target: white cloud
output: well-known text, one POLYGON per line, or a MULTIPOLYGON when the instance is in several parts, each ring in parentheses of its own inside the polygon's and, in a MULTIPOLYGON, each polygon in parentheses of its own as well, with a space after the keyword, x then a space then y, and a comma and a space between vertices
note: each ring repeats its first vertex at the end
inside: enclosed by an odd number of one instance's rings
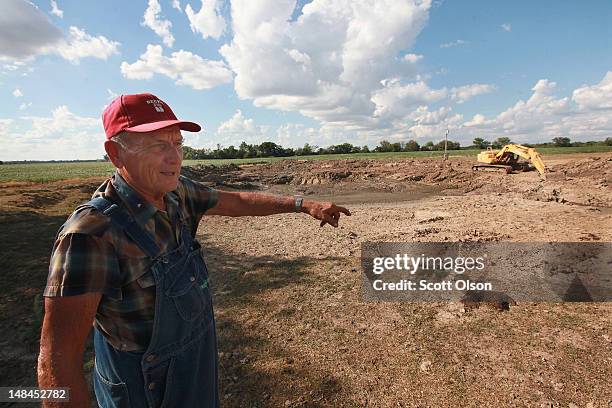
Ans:
POLYGON ((220 124, 212 134, 186 134, 187 144, 194 147, 203 148, 216 148, 218 144, 223 147, 234 145, 237 149, 242 142, 249 144, 259 144, 266 141, 270 141, 285 147, 301 147, 306 143, 319 146, 325 146, 346 141, 348 136, 348 132, 327 129, 310 127, 297 123, 289 123, 281 125, 274 129, 269 126, 256 124, 254 119, 247 117, 238 109, 232 117, 220 124))
POLYGON ((36 6, 29 2, 21 0, 3 0, 2 5, 2 13, 0 13, 0 59, 19 60, 25 59, 35 55, 47 52, 59 43, 62 39, 62 34, 60 30, 51 23, 46 15, 39 10, 36 6))
POLYGON ((160 19, 161 7, 158 0, 149 0, 147 9, 145 11, 141 24, 153 30, 158 36, 162 38, 163 43, 168 47, 172 47, 175 39, 171 32, 172 23, 168 20, 164 19, 160 19))
POLYGON ((417 109, 410 113, 407 117, 413 121, 415 125, 426 126, 441 124, 447 120, 452 111, 451 107, 442 107, 435 111, 429 111, 428 107, 423 105, 418 107, 417 109))
POLYGON ((94 37, 90 35, 83 30, 72 25, 69 29, 69 35, 68 39, 57 47, 57 52, 65 59, 74 64, 78 64, 81 58, 90 57, 106 60, 112 55, 119 53, 118 48, 120 44, 118 42, 112 41, 103 36, 94 37))
POLYGON ((180 3, 180 0, 172 0, 172 7, 180 12, 182 11, 180 3))
POLYGON ((505 23, 501 25, 501 27, 504 31, 509 32, 512 30, 512 27, 510 23, 505 23))
POLYGON ((491 121, 487 122, 487 121, 484 115, 480 114, 476 114, 471 120, 464 123, 463 126, 468 127, 480 127, 487 124, 491 121))
POLYGON ((291 123, 279 126, 276 130, 276 139, 278 144, 284 147, 289 147, 294 148, 303 146, 307 143, 311 145, 311 147, 318 146, 326 146, 334 144, 331 139, 326 139, 326 135, 318 129, 300 124, 291 123))
POLYGON ((458 39, 458 40, 446 43, 441 44, 440 47, 441 48, 449 48, 464 44, 467 42, 461 39, 458 39))
POLYGON ((292 20, 296 2, 292 0, 273 0, 259 1, 235 0, 231 4, 233 40, 222 47, 220 51, 236 75, 234 85, 239 98, 252 100, 255 106, 288 111, 297 111, 324 124, 332 123, 352 129, 380 127, 379 120, 373 116, 377 106, 371 101, 373 93, 381 89, 381 81, 390 78, 415 77, 414 68, 397 56, 409 50, 427 20, 430 1, 402 0, 367 1, 335 0, 315 0, 305 5, 297 19, 292 20))
POLYGON ((195 89, 200 90, 208 89, 224 83, 232 82, 232 74, 223 61, 206 60, 199 56, 190 52, 182 50, 172 53, 169 58, 163 55, 162 46, 149 44, 144 54, 140 56, 139 60, 131 64, 124 62, 121 63, 121 71, 124 77, 131 79, 151 79, 155 73, 160 74, 176 80, 176 84, 189 86, 195 89))
POLYGON ((468 146, 476 136, 491 140, 501 136, 506 136, 519 143, 532 143, 548 141, 555 137, 564 136, 576 141, 602 139, 612 134, 612 107, 610 103, 608 87, 612 78, 612 73, 607 73, 599 83, 591 86, 585 85, 575 90, 571 97, 556 97, 557 84, 547 79, 537 81, 529 98, 517 102, 500 113, 489 118, 479 113, 468 119, 453 111, 451 106, 446 105, 433 109, 428 105, 439 103, 449 103, 495 89, 492 85, 473 84, 462 87, 433 89, 422 81, 403 84, 398 80, 383 81, 383 89, 373 95, 373 100, 381 117, 379 123, 385 123, 384 127, 375 128, 351 127, 338 122, 323 122, 319 129, 299 124, 287 124, 279 126, 275 131, 259 126, 238 112, 220 127, 214 137, 210 139, 208 146, 214 147, 217 140, 223 140, 223 146, 236 145, 250 136, 249 143, 259 143, 265 140, 273 141, 287 147, 299 147, 306 143, 323 146, 348 142, 360 146, 364 144, 374 146, 384 139, 394 142, 415 139, 420 142, 442 140, 446 129, 450 129, 450 139, 468 146))
POLYGON ((12 93, 12 95, 16 98, 22 97, 23 95, 23 94, 20 89, 16 88, 12 93))
POLYGON ((245 117, 241 110, 236 110, 232 117, 221 123, 214 131, 210 132, 205 129, 204 132, 196 133, 185 133, 186 145, 199 148, 216 148, 218 144, 223 147, 227 147, 232 145, 237 148, 243 141, 249 144, 259 144, 265 141, 275 141, 270 126, 257 125, 253 119, 245 117))
POLYGON ((241 110, 237 110, 233 116, 228 120, 220 124, 217 130, 217 134, 222 135, 246 136, 247 135, 262 135, 261 129, 255 126, 253 119, 248 119, 243 116, 241 110))
POLYGON ((411 63, 415 63, 423 59, 423 55, 408 53, 410 54, 406 54, 403 58, 404 61, 411 63))
POLYGON ((10 64, 4 64, 3 67, 5 69, 8 71, 15 71, 19 69, 25 63, 18 61, 14 62, 16 63, 10 64))
MULTIPOLYGON (((236 75, 234 83, 236 92, 241 99, 251 99, 255 106, 286 111, 296 111, 321 123, 321 127, 317 131, 317 142, 339 143, 351 139, 369 143, 384 137, 392 139, 437 131, 436 126, 446 126, 450 121, 458 127, 462 117, 453 113, 450 105, 463 102, 477 95, 492 91, 493 85, 470 84, 455 88, 432 89, 426 82, 426 76, 417 73, 415 65, 424 56, 408 52, 427 21, 430 5, 430 1, 402 0, 388 0, 373 2, 366 0, 315 0, 305 5, 297 19, 292 19, 296 4, 294 0, 249 2, 245 0, 234 0, 231 5, 233 40, 219 50, 236 75), (445 104, 450 106, 430 108, 429 104, 445 104)), ((290 127, 280 132, 288 140, 297 140, 302 131, 290 127)), ((461 39, 453 45, 466 43, 461 39)))
POLYGON ((460 128, 460 122, 463 118, 461 114, 450 115, 446 112, 431 112, 429 115, 429 122, 426 118, 422 123, 417 123, 408 127, 406 133, 400 133, 400 140, 413 139, 420 141, 427 141, 429 140, 438 141, 443 139, 447 128, 450 132, 449 139, 457 142, 459 134, 455 131, 460 128))
POLYGON ((4 146, 0 153, 0 160, 52 160, 75 159, 101 159, 104 153, 103 144, 105 139, 100 119, 96 118, 81 117, 73 113, 65 106, 58 106, 49 117, 24 116, 17 120, 0 120, 0 143, 4 146))
POLYGON ((29 103, 24 102, 20 104, 19 109, 20 110, 25 110, 32 106, 32 102, 27 102, 29 103))
POLYGON ((474 137, 483 137, 491 140, 501 136, 507 136, 516 142, 531 143, 548 141, 557 136, 569 137, 575 141, 602 139, 609 136, 612 132, 612 104, 610 100, 610 82, 612 78, 612 73, 608 72, 598 84, 591 86, 585 85, 573 91, 571 97, 555 97, 557 84, 547 79, 540 79, 532 89, 533 93, 526 101, 521 100, 494 117, 488 118, 481 114, 477 114, 470 120, 463 123, 462 128, 466 143, 474 137))
POLYGON ((186 5, 185 11, 189 21, 192 32, 201 34, 203 39, 209 38, 219 39, 225 30, 226 26, 225 20, 221 14, 220 8, 221 4, 220 0, 201 0, 201 8, 197 13, 193 10, 190 4, 186 5))
POLYGON ((8 133, 10 126, 14 123, 13 119, 4 118, 0 118, 0 138, 5 137, 9 134, 8 133))
POLYGON ((78 131, 82 128, 101 127, 100 119, 96 118, 81 117, 73 113, 64 105, 56 108, 52 113, 52 117, 24 117, 24 119, 29 120, 33 127, 23 135, 28 139, 45 139, 59 137, 63 133, 67 134, 78 131))
POLYGON ((403 84, 397 79, 383 82, 384 88, 373 93, 371 100, 377 106, 373 116, 392 120, 402 118, 407 115, 419 106, 437 102, 447 97, 447 92, 446 88, 436 90, 429 87, 425 82, 421 81, 413 83, 403 84))
POLYGON ((263 126, 256 125, 252 118, 245 118, 240 110, 237 110, 231 118, 220 124, 213 139, 214 143, 219 143, 226 146, 233 145, 238 146, 240 142, 244 141, 250 144, 255 143, 260 143, 269 139, 268 132, 269 129, 263 126))
POLYGON ((55 15, 60 18, 63 18, 63 10, 59 9, 57 2, 55 0, 51 0, 51 6, 52 8, 50 12, 51 14, 55 15))
POLYGON ((57 54, 75 64, 79 63, 80 58, 89 57, 97 58, 106 60, 109 56, 118 53, 119 43, 108 39, 103 36, 94 37, 77 27, 71 26, 66 39, 59 29, 50 22, 47 16, 31 3, 23 0, 3 0, 3 11, 0 15, 0 60, 9 60, 13 63, 7 67, 17 67, 17 63, 22 64, 26 60, 42 54, 57 54))
POLYGON ((472 84, 468 85, 459 87, 451 88, 451 100, 455 101, 460 104, 478 95, 492 92, 495 88, 494 86, 487 84, 472 84))
POLYGON ((606 109, 612 109, 612 71, 608 71, 602 80, 597 85, 591 86, 587 86, 585 85, 575 90, 572 95, 572 100, 577 103, 578 107, 582 110, 595 109, 593 110, 606 109))

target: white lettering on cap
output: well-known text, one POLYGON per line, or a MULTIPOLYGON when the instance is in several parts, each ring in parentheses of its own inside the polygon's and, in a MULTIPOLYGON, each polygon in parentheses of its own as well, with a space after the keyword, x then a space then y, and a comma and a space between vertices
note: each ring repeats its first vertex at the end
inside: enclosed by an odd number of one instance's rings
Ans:
POLYGON ((146 103, 149 104, 153 104, 154 107, 157 112, 164 112, 163 106, 161 101, 157 99, 152 99, 154 100, 147 100, 146 103))

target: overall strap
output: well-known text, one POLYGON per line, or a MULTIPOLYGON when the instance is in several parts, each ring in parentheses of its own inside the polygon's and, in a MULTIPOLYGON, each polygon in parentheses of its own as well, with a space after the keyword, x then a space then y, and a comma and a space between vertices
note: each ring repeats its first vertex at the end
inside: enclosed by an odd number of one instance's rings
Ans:
POLYGON ((115 203, 103 197, 96 197, 85 204, 89 205, 111 218, 112 222, 116 223, 140 248, 146 254, 152 258, 156 258, 160 253, 159 247, 149 233, 137 224, 135 220, 124 211, 115 203))

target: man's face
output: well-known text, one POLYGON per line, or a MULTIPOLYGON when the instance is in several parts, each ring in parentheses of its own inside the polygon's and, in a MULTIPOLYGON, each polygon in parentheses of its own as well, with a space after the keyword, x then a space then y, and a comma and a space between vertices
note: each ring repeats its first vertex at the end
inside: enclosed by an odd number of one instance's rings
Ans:
POLYGON ((143 133, 131 133, 127 139, 127 149, 123 148, 121 155, 124 167, 121 171, 122 176, 138 191, 152 197, 158 197, 177 188, 178 181, 183 157, 182 147, 183 139, 178 127, 174 126, 153 132, 143 133))

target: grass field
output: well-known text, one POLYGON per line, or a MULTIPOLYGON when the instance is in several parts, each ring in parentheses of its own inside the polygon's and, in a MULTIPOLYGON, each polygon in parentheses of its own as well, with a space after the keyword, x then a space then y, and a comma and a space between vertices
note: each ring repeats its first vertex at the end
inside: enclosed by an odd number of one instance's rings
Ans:
MULTIPOLYGON (((13 181, 20 182, 43 182, 70 179, 110 176, 115 169, 110 162, 55 162, 53 163, 40 163, 6 164, 0 166, 0 183, 13 181)), ((414 152, 367 153, 349 154, 300 156, 271 158, 232 159, 216 160, 185 160, 184 165, 206 164, 221 165, 234 163, 239 164, 269 162, 281 160, 323 160, 364 159, 388 159, 412 157, 433 157, 443 155, 442 151, 420 151, 414 152)), ((554 154, 607 152, 612 151, 612 146, 584 146, 582 147, 570 147, 560 148, 556 147, 538 148, 539 152, 545 156, 554 154)), ((449 152, 450 156, 476 156, 480 149, 471 149, 469 150, 457 150, 449 152)))

